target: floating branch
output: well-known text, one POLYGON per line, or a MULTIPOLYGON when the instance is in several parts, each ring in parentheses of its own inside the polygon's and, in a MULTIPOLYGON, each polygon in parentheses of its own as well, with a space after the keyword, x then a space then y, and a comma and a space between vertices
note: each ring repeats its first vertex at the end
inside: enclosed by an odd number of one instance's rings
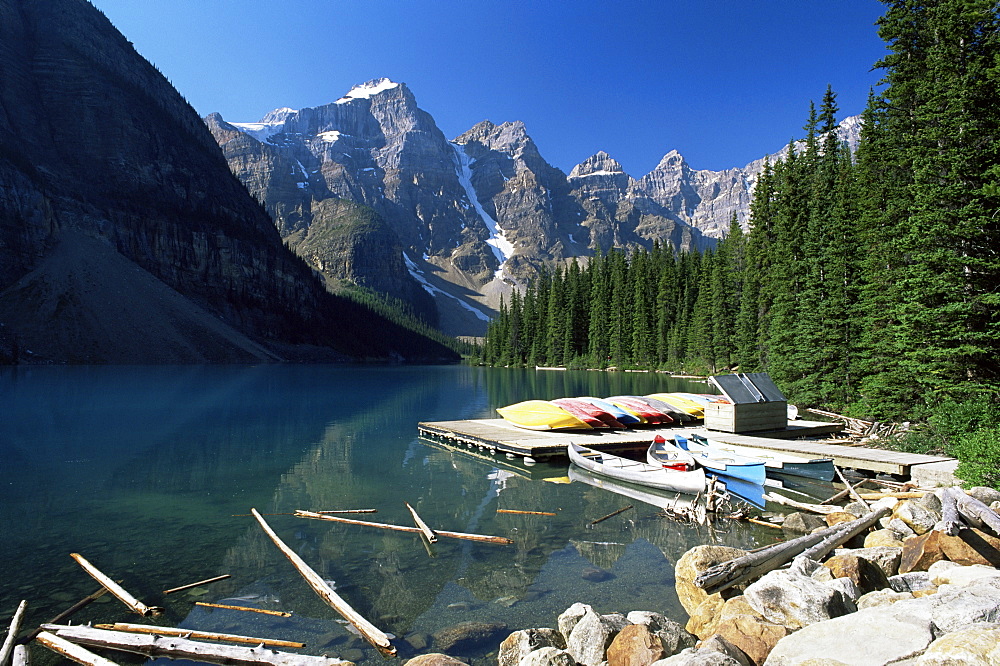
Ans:
POLYGON ((409 503, 404 503, 410 512, 415 523, 430 544, 437 542, 438 538, 434 531, 425 523, 409 503))
MULTIPOLYGON (((323 520, 348 524, 358 525, 405 532, 416 533, 422 532, 419 528, 382 523, 363 521, 313 513, 299 510, 295 514, 300 517, 323 520)), ((505 537, 470 534, 438 530, 434 532, 439 536, 499 544, 514 544, 513 540, 505 537)))
POLYGON ((556 516, 557 514, 553 512, 535 511, 516 510, 504 509, 497 509, 497 513, 512 514, 531 515, 535 515, 556 516))
POLYGON ((299 572, 314 591, 335 610, 358 629, 361 635, 386 656, 394 656, 397 650, 391 643, 387 635, 358 613, 348 604, 312 569, 290 548, 282 541, 255 509, 250 510, 265 532, 299 572))
POLYGON ((764 495, 764 499, 805 511, 825 515, 832 513, 844 511, 839 507, 829 505, 804 503, 795 501, 776 493, 771 492, 764 495))
POLYGON ((271 610, 240 606, 219 604, 206 602, 195 602, 195 605, 222 609, 253 612, 270 615, 284 617, 291 617, 293 613, 282 611, 275 611, 271 610))
MULTIPOLYGON (((229 666, 338 666, 349 663, 339 659, 277 651, 263 646, 252 647, 209 643, 180 638, 138 634, 100 629, 78 625, 42 625, 46 632, 51 631, 61 638, 92 647, 107 648, 154 657, 167 657, 173 659, 186 659, 229 666)), ((111 662, 106 662, 99 666, 108 666, 111 662)))
POLYGON ((118 666, 115 662, 95 654, 76 644, 46 631, 42 631, 37 635, 35 640, 47 648, 71 660, 86 666, 118 666))
POLYGON ((259 638, 237 635, 198 631, 187 629, 125 623, 115 623, 113 624, 95 624, 95 628, 134 633, 139 633, 166 636, 177 636, 185 638, 220 641, 258 645, 265 645, 277 647, 298 648, 306 647, 304 643, 283 640, 259 638))
POLYGON ((197 587, 226 579, 231 577, 230 573, 184 585, 166 590, 162 591, 164 595, 197 587))
POLYGON ((611 513, 607 515, 590 522, 589 525, 593 526, 599 523, 617 515, 625 511, 633 508, 633 505, 628 505, 611 513))
POLYGON ((114 581, 105 575, 81 555, 77 553, 71 553, 70 556, 90 575, 102 585, 113 595, 128 606, 135 612, 143 616, 155 616, 163 612, 164 608, 147 606, 135 598, 114 581))
POLYGON ((0 666, 4 666, 12 653, 20 626, 27 608, 27 600, 22 600, 15 612, 12 619, 5 639, 0 650, 0 666))
MULTIPOLYGON (((350 510, 330 510, 316 511, 313 513, 326 514, 354 514, 377 513, 377 509, 354 509, 350 510)), ((283 513, 260 513, 260 515, 266 516, 289 515, 297 515, 293 512, 285 512, 283 513)), ((254 514, 232 514, 233 517, 249 517, 254 514)))

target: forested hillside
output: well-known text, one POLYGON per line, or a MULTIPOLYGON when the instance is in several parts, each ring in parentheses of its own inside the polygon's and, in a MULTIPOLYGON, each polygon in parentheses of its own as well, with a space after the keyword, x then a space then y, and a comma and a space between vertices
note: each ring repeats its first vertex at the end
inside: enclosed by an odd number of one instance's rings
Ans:
POLYGON ((891 1, 877 26, 889 52, 877 65, 885 74, 882 86, 871 95, 857 152, 853 156, 836 138, 837 95, 828 88, 817 109, 810 104, 804 129, 804 147, 766 168, 755 190, 749 233, 735 224, 714 252, 676 255, 660 247, 627 256, 615 249, 583 266, 574 263, 539 280, 523 295, 514 295, 491 326, 482 357, 489 364, 654 367, 678 371, 767 370, 792 400, 884 418, 924 418, 950 401, 995 400, 1000 370, 1000 106, 1000 44, 995 3, 981 0, 891 1))

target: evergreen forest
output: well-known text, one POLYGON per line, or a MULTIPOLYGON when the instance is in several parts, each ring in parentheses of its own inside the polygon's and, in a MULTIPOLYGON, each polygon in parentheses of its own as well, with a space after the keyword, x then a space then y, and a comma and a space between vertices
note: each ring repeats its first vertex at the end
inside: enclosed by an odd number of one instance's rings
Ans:
POLYGON ((854 154, 836 138, 837 95, 828 88, 818 106, 809 104, 802 136, 791 144, 786 159, 767 165, 756 183, 748 232, 734 221, 714 251, 678 254, 660 245, 628 256, 614 249, 541 275, 523 294, 513 294, 489 328, 481 361, 494 365, 648 368, 697 373, 767 371, 792 401, 880 419, 928 420, 973 404, 966 426, 972 430, 985 428, 1000 463, 1000 209, 1000 46, 997 5, 994 0, 883 0, 887 10, 877 25, 888 52, 875 66, 885 75, 864 109, 861 140, 854 154))

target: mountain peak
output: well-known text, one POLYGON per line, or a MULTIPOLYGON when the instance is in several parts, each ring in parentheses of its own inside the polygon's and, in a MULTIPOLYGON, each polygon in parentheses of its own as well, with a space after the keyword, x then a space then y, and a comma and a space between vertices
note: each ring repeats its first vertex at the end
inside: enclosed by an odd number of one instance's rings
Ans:
POLYGON ((600 151, 574 167, 569 176, 571 178, 579 178, 588 176, 605 175, 615 176, 620 175, 626 175, 622 166, 605 151, 600 151))
POLYGON ((656 168, 656 169, 669 168, 674 168, 687 164, 684 158, 675 148, 666 153, 656 168))
POLYGON ((356 85, 345 95, 336 101, 337 104, 344 104, 356 99, 368 99, 381 92, 397 88, 405 85, 383 77, 371 80, 362 84, 356 85))
POLYGON ((286 107, 282 107, 271 111, 264 115, 259 122, 262 124, 272 124, 285 122, 288 118, 290 116, 297 112, 296 110, 286 107))

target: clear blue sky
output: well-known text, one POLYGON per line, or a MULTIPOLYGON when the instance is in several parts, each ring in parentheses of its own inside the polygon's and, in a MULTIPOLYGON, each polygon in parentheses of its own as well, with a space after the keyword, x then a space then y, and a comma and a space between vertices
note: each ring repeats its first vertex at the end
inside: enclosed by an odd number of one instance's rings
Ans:
POLYGON ((838 94, 842 117, 860 113, 881 75, 871 67, 886 51, 873 26, 885 7, 875 0, 353 0, 92 0, 147 59, 154 63, 203 116, 216 111, 232 122, 253 122, 273 108, 318 106, 338 99, 354 85, 380 76, 405 83, 450 140, 485 118, 497 123, 521 119, 546 160, 565 171, 600 150, 610 153, 635 178, 646 174, 670 149, 677 149, 693 168, 717 170, 745 165, 801 136, 810 100, 818 103, 829 83, 838 94))

